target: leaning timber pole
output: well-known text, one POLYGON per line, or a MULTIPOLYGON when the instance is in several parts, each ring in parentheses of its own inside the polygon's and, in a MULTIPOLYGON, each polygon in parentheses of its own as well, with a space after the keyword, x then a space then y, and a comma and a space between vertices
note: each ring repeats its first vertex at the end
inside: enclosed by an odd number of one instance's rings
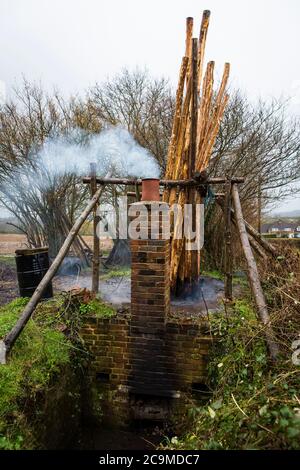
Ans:
MULTIPOLYGON (((251 235, 250 242, 251 245, 255 250, 257 246, 263 247, 266 252, 274 257, 278 256, 277 250, 261 235, 245 220, 244 219, 245 226, 249 235, 250 237, 251 235), (255 245, 254 241, 256 241, 258 245, 255 245)), ((223 200, 224 198, 224 194, 220 194, 217 198, 217 202, 224 212, 224 209, 225 205, 223 200)), ((233 208, 231 208, 231 219, 234 225, 236 225, 236 223, 235 212, 233 208)))
POLYGON ((93 209, 96 206, 104 188, 102 185, 96 192, 81 215, 74 224, 58 253, 51 266, 37 287, 33 295, 23 311, 17 323, 6 336, 3 341, 0 341, 0 363, 5 364, 7 355, 27 323, 42 296, 43 292, 56 273, 64 258, 67 254, 74 240, 87 217, 93 209))
POLYGON ((238 230, 243 251, 246 259, 248 271, 248 276, 260 319, 266 327, 265 331, 267 344, 270 355, 274 361, 277 357, 279 352, 279 348, 275 341, 275 336, 270 323, 270 319, 264 294, 262 289, 257 266, 250 244, 245 224, 243 217, 241 204, 238 189, 236 184, 232 184, 232 194, 235 211, 236 222, 238 230))

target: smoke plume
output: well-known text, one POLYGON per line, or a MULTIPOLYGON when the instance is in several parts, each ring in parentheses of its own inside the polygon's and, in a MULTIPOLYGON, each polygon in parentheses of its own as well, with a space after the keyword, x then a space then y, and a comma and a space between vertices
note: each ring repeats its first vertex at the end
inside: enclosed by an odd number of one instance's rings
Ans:
POLYGON ((139 145, 128 131, 120 126, 116 126, 105 130, 98 134, 88 136, 83 131, 76 129, 66 135, 47 139, 43 146, 34 159, 41 171, 45 170, 50 177, 57 177, 72 173, 78 176, 88 175, 90 172, 90 163, 95 162, 97 166, 97 174, 103 176, 109 172, 115 176, 148 177, 159 177, 159 168, 157 163, 149 151, 139 145))

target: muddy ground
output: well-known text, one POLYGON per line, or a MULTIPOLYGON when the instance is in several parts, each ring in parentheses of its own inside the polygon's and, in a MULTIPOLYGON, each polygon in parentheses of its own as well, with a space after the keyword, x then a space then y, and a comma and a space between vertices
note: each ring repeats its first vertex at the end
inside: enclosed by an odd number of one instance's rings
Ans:
MULTIPOLYGON (((191 318, 201 315, 206 315, 219 309, 219 306, 224 293, 224 286, 222 281, 206 276, 202 276, 197 284, 192 291, 178 299, 171 299, 171 310, 173 316, 180 316, 183 314, 191 318)), ((129 275, 110 277, 107 273, 100 276, 99 287, 99 292, 102 299, 118 307, 130 304, 131 290, 131 283, 129 275)), ((0 257, 0 305, 3 305, 17 297, 18 293, 16 270, 13 257, 0 257)), ((91 270, 83 271, 80 275, 56 276, 53 281, 54 292, 66 291, 76 288, 84 288, 91 289, 91 270)))
MULTIPOLYGON (((192 291, 187 293, 179 299, 172 299, 171 306, 173 315, 187 314, 192 317, 214 311, 218 309, 224 293, 223 282, 203 275, 192 291)), ((26 237, 21 234, 0 234, 0 306, 9 302, 18 296, 17 280, 14 256, 15 249, 26 248, 26 237)), ((130 277, 126 276, 109 277, 105 275, 100 278, 99 287, 101 297, 106 301, 118 306, 130 303, 131 289, 130 277)), ((84 271, 78 276, 56 276, 53 281, 54 292, 69 290, 76 287, 80 287, 91 288, 91 275, 90 271, 84 271)), ((109 249, 110 240, 101 240, 102 249, 109 249)), ((85 241, 91 246, 93 241, 91 236, 85 236, 85 241)))
POLYGON ((16 270, 15 266, 8 262, 0 261, 0 306, 11 301, 18 296, 17 279, 16 270))

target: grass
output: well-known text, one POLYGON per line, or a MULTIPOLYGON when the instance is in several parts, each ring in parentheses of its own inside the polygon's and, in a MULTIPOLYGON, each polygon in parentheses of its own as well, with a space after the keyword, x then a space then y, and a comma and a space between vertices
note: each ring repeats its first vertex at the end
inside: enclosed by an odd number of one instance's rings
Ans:
MULTIPOLYGON (((243 288, 248 286, 248 283, 247 276, 243 276, 239 275, 235 273, 234 272, 232 281, 234 286, 239 286, 243 287, 243 288)), ((201 275, 206 276, 224 282, 224 274, 219 271, 215 270, 212 270, 208 271, 203 271, 201 275)))
POLYGON ((15 257, 11 255, 1 255, 0 258, 0 263, 2 263, 11 266, 15 267, 15 257))
MULTIPOLYGON (((86 315, 94 314, 99 317, 108 318, 116 314, 114 309, 100 300, 95 299, 85 303, 79 298, 72 298, 66 292, 39 304, 34 314, 17 340, 9 356, 7 364, 0 366, 0 449, 5 449, 36 448, 36 420, 42 419, 42 412, 39 408, 38 404, 47 391, 52 387, 56 379, 64 374, 66 369, 75 368, 85 355, 78 331, 86 315), (33 404, 29 414, 27 409, 29 402, 33 404)), ((0 338, 4 337, 16 323, 16 322, 29 299, 19 298, 1 308, 0 309, 0 338)))
POLYGON ((98 318, 110 318, 116 315, 116 310, 111 306, 97 299, 93 299, 89 303, 80 305, 79 309, 81 313, 86 314, 94 315, 98 318))
POLYGON ((107 280, 112 278, 121 277, 129 277, 131 272, 131 269, 128 267, 125 267, 117 269, 112 269, 100 275, 100 280, 107 280))
POLYGON ((224 281, 224 276, 220 271, 214 270, 210 270, 212 271, 204 271, 200 274, 204 276, 205 276, 218 280, 224 281))
MULTIPOLYGON (((29 397, 35 395, 49 384, 53 376, 64 366, 70 362, 70 350, 68 340, 61 332, 49 327, 46 322, 36 321, 31 319, 16 342, 9 358, 8 364, 0 367, 0 449, 19 449, 24 441, 30 447, 32 436, 32 430, 23 413, 24 403, 29 397)), ((0 309, 0 337, 4 337, 15 324, 22 310, 27 303, 27 299, 20 298, 0 309)))

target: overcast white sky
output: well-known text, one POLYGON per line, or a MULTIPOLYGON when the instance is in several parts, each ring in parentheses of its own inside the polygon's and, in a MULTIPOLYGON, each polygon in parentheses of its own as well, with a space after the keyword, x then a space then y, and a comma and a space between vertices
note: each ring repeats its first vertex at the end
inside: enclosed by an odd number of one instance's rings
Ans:
MULTIPOLYGON (((208 0, 202 1, 184 0, 0 0, 0 97, 4 86, 8 94, 13 85, 20 83, 23 75, 30 80, 40 81, 49 89, 56 85, 64 94, 83 93, 87 87, 117 72, 123 67, 146 66, 153 74, 169 77, 172 83, 176 83, 181 58, 184 52, 185 17, 194 16, 197 35, 203 9, 210 9, 212 14, 208 40, 206 60, 215 60, 220 74, 225 61, 230 61, 232 68, 232 82, 243 89, 253 98, 260 96, 292 96, 291 113, 300 114, 300 59, 299 48, 300 0, 208 0)), ((291 210, 300 208, 300 199, 283 204, 280 208, 291 210)))

